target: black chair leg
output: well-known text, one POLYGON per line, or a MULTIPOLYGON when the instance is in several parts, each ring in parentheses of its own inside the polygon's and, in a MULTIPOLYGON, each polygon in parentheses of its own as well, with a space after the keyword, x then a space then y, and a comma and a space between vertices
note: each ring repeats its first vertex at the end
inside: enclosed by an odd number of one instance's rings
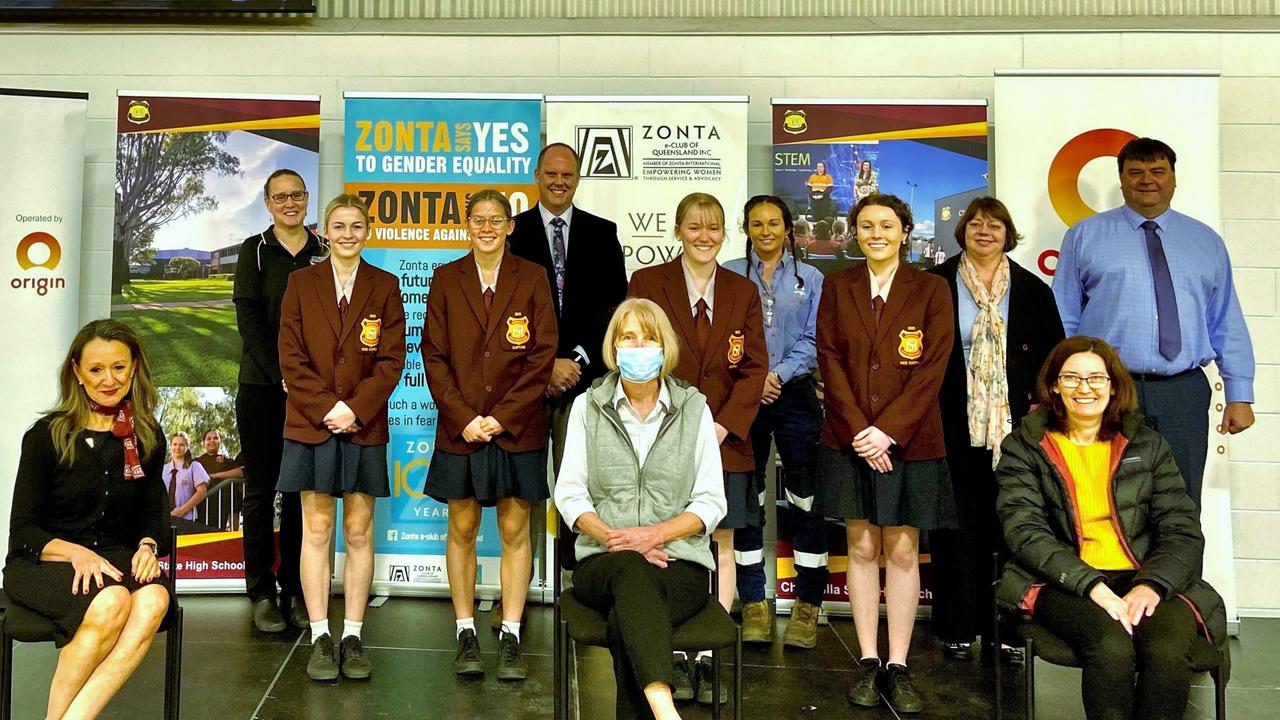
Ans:
POLYGON ((712 674, 713 681, 712 686, 713 690, 712 695, 712 716, 713 720, 721 720, 720 690, 722 686, 720 649, 712 650, 711 656, 713 669, 712 674))
POLYGON ((744 660, 743 651, 742 626, 737 624, 736 629, 734 664, 734 720, 741 720, 742 716, 743 696, 743 668, 744 660))
POLYGON ((570 675, 573 645, 568 636, 567 622, 561 616, 557 626, 557 637, 559 641, 559 647, 556 659, 557 683, 556 691, 559 705, 557 720, 568 720, 570 713, 570 675))
MULTIPOLYGON (((1025 720, 1035 720, 1035 681, 1034 677, 1035 651, 1033 640, 1028 637, 1025 641, 1024 654, 1024 682, 1025 704, 1025 720)), ((1000 659, 997 657, 997 664, 1000 659)))
POLYGON ((1211 670, 1210 674, 1213 680, 1215 688, 1215 716, 1217 720, 1226 720, 1226 683, 1222 680, 1221 668, 1211 670))
POLYGON ((180 713, 180 697, 182 666, 183 628, 183 608, 177 607, 172 625, 166 632, 165 708, 164 713, 166 720, 178 720, 180 713))
MULTIPOLYGON (((0 720, 9 720, 11 713, 13 639, 0 628, 0 642, 3 668, 0 672, 0 720)), ((4 619, 0 619, 1 626, 4 619)))
MULTIPOLYGON (((995 681, 995 692, 993 710, 995 720, 1003 720, 1003 677, 1001 656, 1000 619, 999 603, 994 598, 993 592, 992 611, 992 637, 989 642, 995 647, 995 661, 994 665, 995 681)), ((992 583, 993 589, 998 582, 1000 577, 999 553, 992 553, 993 578, 992 583)))

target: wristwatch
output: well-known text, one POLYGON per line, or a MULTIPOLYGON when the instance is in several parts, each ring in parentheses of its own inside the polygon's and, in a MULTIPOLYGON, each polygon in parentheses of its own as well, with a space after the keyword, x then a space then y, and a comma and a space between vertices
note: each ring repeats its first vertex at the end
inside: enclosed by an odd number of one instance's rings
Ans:
POLYGON ((143 547, 148 547, 151 551, 154 556, 158 556, 158 546, 156 542, 144 540, 139 542, 138 549, 140 549, 143 547))

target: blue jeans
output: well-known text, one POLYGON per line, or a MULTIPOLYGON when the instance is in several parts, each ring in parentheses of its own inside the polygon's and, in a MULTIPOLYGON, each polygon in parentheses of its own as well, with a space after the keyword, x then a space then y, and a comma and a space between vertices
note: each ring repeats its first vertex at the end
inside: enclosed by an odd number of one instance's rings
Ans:
MULTIPOLYGON (((779 398, 771 405, 762 405, 751 429, 751 440, 755 453, 754 490, 764 496, 766 472, 772 458, 772 443, 776 441, 781 461, 781 468, 785 468, 784 485, 797 573, 796 594, 799 599, 816 605, 822 603, 827 579, 827 539, 824 518, 811 512, 815 486, 814 461, 823 419, 822 407, 816 396, 815 382, 811 375, 803 375, 786 383, 779 398)), ((758 526, 734 530, 734 543, 738 595, 744 603, 765 600, 765 575, 763 561, 763 520, 758 526)))

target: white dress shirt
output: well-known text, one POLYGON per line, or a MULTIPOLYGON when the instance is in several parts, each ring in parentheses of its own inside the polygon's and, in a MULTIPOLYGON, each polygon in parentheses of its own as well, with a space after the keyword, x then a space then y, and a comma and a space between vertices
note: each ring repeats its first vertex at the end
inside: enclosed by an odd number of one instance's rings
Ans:
POLYGON ((340 303, 341 299, 345 297, 350 304, 352 293, 360 264, 359 258, 357 261, 345 283, 339 279, 337 267, 332 262, 331 265, 333 272, 335 288, 335 303, 340 303))
POLYGON ((697 313, 696 305, 699 299, 705 300, 707 307, 707 316, 709 324, 714 318, 714 302, 716 273, 719 269, 717 265, 707 284, 705 291, 700 293, 697 289, 691 270, 682 259, 681 263, 683 271, 689 303, 691 315, 696 317, 697 313))

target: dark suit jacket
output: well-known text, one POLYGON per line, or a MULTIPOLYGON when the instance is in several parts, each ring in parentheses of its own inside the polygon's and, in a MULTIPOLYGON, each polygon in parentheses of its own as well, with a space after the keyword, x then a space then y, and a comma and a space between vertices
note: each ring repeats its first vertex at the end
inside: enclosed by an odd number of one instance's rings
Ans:
POLYGON ((436 449, 455 454, 469 454, 481 448, 480 444, 463 441, 462 431, 477 416, 494 416, 504 429, 494 442, 509 452, 526 452, 546 448, 547 432, 543 399, 555 358, 557 331, 550 291, 542 269, 507 252, 500 264, 492 306, 486 311, 474 255, 470 254, 436 269, 432 280, 422 338, 422 354, 428 385, 438 410, 436 449))
POLYGON ((898 443, 891 455, 906 460, 936 459, 946 455, 937 401, 946 364, 952 349, 955 322, 951 299, 943 280, 918 270, 903 262, 897 270, 878 328, 871 307, 869 272, 865 263, 825 276, 817 320, 817 349, 827 411, 821 437, 823 444, 838 450, 849 446, 857 433, 874 424, 898 443))
POLYGON ((340 321, 332 265, 328 260, 291 273, 282 303, 279 343, 280 370, 288 389, 284 437, 301 442, 317 445, 332 436, 322 419, 340 399, 354 412, 362 427, 350 439, 360 445, 376 445, 388 443, 387 400, 399 382, 405 361, 405 316, 397 277, 362 260, 358 268, 345 323, 340 321))
MULTIPOLYGON (((1006 320, 1006 367, 1010 412, 1014 425, 1031 410, 1034 399, 1037 376, 1050 351, 1065 335, 1051 288, 1037 276, 1010 260, 1009 316, 1006 320)), ((943 382, 940 398, 944 430, 950 456, 961 457, 969 446, 967 373, 960 332, 957 299, 962 281, 957 277, 961 255, 956 255, 942 264, 926 271, 947 280, 953 302, 954 340, 943 382)))
POLYGON ((632 276, 628 295, 653 300, 664 310, 680 338, 680 360, 673 374, 694 386, 706 396, 714 421, 730 431, 721 447, 723 470, 727 472, 749 472, 755 468, 750 439, 750 427, 757 414, 769 365, 768 351, 763 331, 761 304, 755 283, 722 267, 716 270, 712 323, 706 348, 697 347, 693 318, 689 303, 681 256, 670 262, 636 271, 632 276))
POLYGON ((559 298, 549 243, 539 208, 535 206, 515 217, 515 228, 508 240, 511 253, 544 267, 557 314, 559 337, 556 358, 575 359, 574 347, 582 347, 590 362, 583 367, 580 381, 564 395, 567 399, 575 397, 608 371, 601 358, 604 335, 613 312, 626 296, 627 282, 624 259, 615 223, 591 214, 578 207, 573 208, 569 231, 564 280, 564 299, 559 298))

